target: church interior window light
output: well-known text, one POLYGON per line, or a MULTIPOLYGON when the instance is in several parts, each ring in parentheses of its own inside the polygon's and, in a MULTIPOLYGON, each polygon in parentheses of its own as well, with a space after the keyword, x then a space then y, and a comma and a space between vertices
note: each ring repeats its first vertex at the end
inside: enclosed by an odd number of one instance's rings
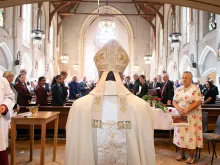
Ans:
POLYGON ((115 40, 117 39, 116 34, 115 27, 116 29, 115 24, 113 21, 106 20, 104 21, 100 21, 99 24, 99 31, 97 35, 98 43, 99 41, 100 46, 102 46, 107 42, 112 39, 116 39, 115 40))
MULTIPOLYGON (((162 27, 160 27, 160 36, 159 36, 160 38, 159 38, 160 46, 159 47, 160 47, 160 55, 161 57, 163 56, 163 30, 162 27)), ((161 26, 161 25, 160 25, 161 26)))
POLYGON ((215 29, 216 29, 217 25, 216 20, 216 14, 212 13, 209 13, 208 16, 209 21, 208 19, 209 23, 209 28, 208 26, 209 30, 208 28, 209 32, 215 29))
POLYGON ((24 45, 30 45, 31 35, 31 4, 27 4, 22 6, 22 10, 23 26, 23 41, 24 45))
POLYGON ((190 41, 190 29, 191 15, 191 10, 192 9, 188 8, 186 10, 186 17, 187 21, 186 28, 186 43, 189 43, 190 41))
POLYGON ((53 42, 54 38, 54 28, 52 23, 52 26, 50 28, 50 34, 49 38, 50 46, 49 48, 50 52, 50 58, 52 59, 53 58, 54 48, 54 40, 53 42))
POLYGON ((5 12, 4 9, 0 9, 0 27, 4 27, 4 16, 5 12))

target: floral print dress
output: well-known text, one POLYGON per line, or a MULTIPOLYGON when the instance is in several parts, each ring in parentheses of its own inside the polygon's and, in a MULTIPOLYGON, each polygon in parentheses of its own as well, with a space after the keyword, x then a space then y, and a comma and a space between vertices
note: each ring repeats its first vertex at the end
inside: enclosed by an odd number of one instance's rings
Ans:
MULTIPOLYGON (((181 148, 192 149, 196 149, 196 147, 201 148, 203 148, 203 141, 202 122, 202 118, 201 105, 194 110, 187 114, 189 122, 189 126, 175 126, 174 129, 174 136, 173 143, 177 146, 181 148)), ((180 107, 189 107, 193 102, 201 100, 201 93, 199 87, 193 84, 191 84, 189 88, 184 88, 184 86, 182 86, 176 89, 175 95, 173 100, 177 102, 180 107)))

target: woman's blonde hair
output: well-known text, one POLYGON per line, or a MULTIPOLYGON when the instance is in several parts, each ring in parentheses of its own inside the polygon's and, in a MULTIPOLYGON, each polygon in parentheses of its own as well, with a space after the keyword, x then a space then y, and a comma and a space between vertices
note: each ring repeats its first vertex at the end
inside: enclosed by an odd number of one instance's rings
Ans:
POLYGON ((9 76, 14 76, 14 73, 10 71, 6 71, 3 73, 3 77, 7 78, 9 76))

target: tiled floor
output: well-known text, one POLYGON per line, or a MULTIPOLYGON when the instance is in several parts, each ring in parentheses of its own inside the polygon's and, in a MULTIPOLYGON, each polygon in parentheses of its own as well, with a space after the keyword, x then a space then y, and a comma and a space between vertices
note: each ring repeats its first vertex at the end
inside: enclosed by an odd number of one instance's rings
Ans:
MULTIPOLYGON (((166 139, 155 139, 157 165, 168 165, 166 164, 173 165, 183 165, 187 164, 184 161, 178 162, 175 159, 175 146, 167 141, 169 140, 165 138, 166 139)), ((29 141, 18 141, 17 144, 16 157, 16 161, 18 165, 37 165, 39 164, 40 154, 40 141, 35 141, 34 150, 34 158, 33 162, 28 162, 29 156, 29 141)), ((46 144, 46 165, 63 165, 64 163, 65 149, 65 139, 58 139, 57 158, 56 162, 52 164, 52 152, 53 140, 51 139, 47 139, 46 144)), ((205 143, 205 146, 201 153, 201 159, 196 162, 195 164, 204 165, 210 165, 211 159, 211 155, 208 154, 207 146, 205 143)), ((220 158, 219 160, 218 158, 214 160, 214 165, 220 165, 220 158)), ((217 143, 217 154, 220 153, 220 142, 219 145, 217 143)))

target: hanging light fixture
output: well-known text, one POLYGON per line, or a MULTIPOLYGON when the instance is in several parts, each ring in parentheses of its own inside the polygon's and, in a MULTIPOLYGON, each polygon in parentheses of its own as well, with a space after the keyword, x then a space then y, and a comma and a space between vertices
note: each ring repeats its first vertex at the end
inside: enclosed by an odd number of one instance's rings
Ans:
POLYGON ((180 41, 181 43, 182 38, 182 34, 180 32, 176 32, 176 23, 177 19, 176 17, 175 8, 174 10, 171 14, 171 18, 172 32, 170 33, 168 38, 171 43, 171 47, 173 47, 177 45, 179 45, 180 41))
POLYGON ((37 17, 37 29, 32 30, 32 34, 31 35, 33 39, 33 44, 41 45, 43 42, 44 37, 45 39, 45 34, 43 30, 42 29, 42 24, 41 26, 42 22, 42 12, 40 8, 38 8, 37 17))
POLYGON ((145 55, 144 58, 145 64, 151 64, 152 59, 152 55, 145 55))
POLYGON ((62 52, 64 52, 61 56, 60 58, 62 63, 64 64, 68 63, 69 57, 67 53, 66 52, 66 42, 64 42, 64 51, 62 52))

